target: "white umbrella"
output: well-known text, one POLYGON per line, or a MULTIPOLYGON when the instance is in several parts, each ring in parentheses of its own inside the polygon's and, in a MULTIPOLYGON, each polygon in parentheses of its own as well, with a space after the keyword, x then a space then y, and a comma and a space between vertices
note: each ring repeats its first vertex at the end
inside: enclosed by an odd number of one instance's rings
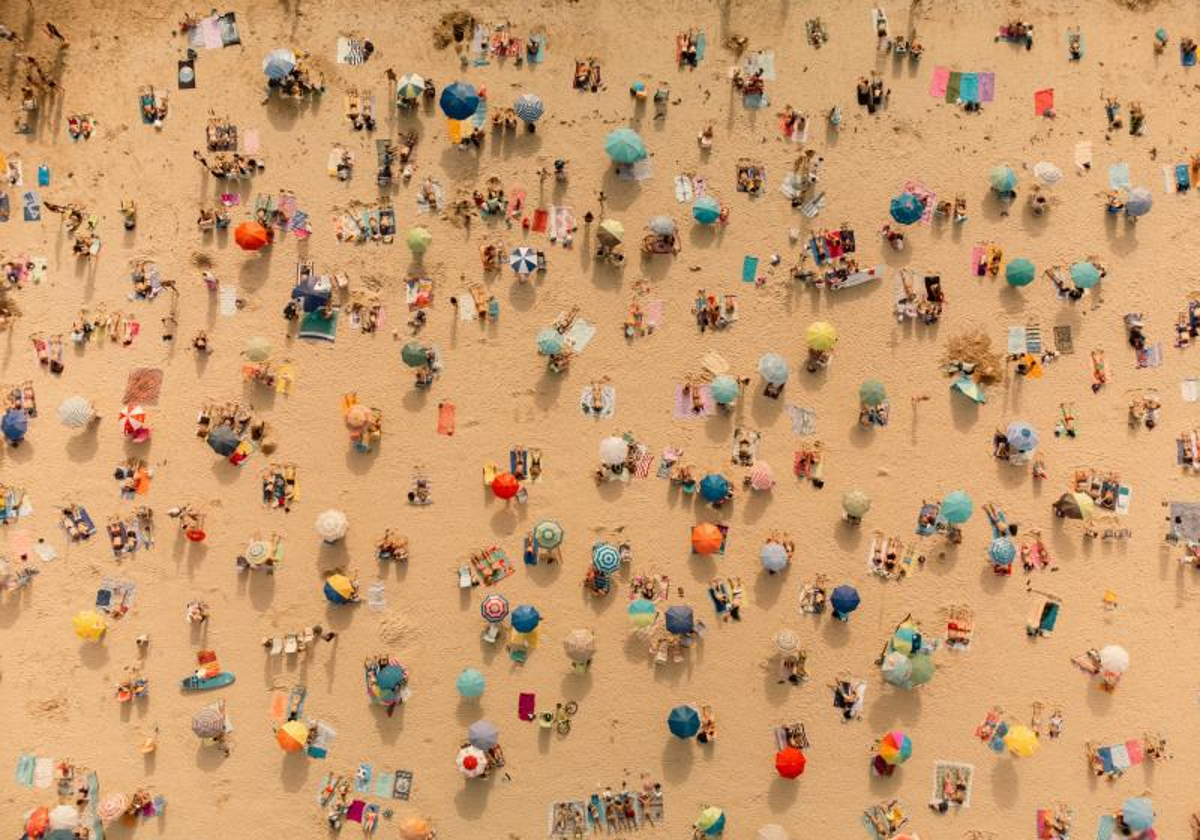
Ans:
POLYGON ((58 408, 58 415, 61 423, 66 427, 75 429, 84 428, 90 424, 95 417, 96 413, 90 401, 81 396, 71 396, 64 400, 58 408))
POLYGON ((610 436, 605 438, 600 442, 599 455, 602 463, 609 466, 618 466, 624 462, 628 454, 628 443, 621 437, 610 436))
POLYGON ((483 751, 471 746, 461 748, 456 758, 456 764, 461 774, 467 778, 476 778, 486 772, 488 765, 487 755, 483 751))
POLYGON ((73 830, 79 825, 80 819, 80 814, 78 808, 73 806, 72 805, 58 805, 49 812, 49 819, 48 826, 50 830, 73 830))
POLYGON ((775 634, 774 643, 778 651, 783 654, 788 655, 797 653, 800 649, 800 640, 797 634, 793 631, 789 629, 782 629, 775 634))
POLYGON ((1100 649, 1099 654, 1100 663, 1102 671, 1120 675, 1126 672, 1130 664, 1130 657, 1128 653, 1123 647, 1116 645, 1108 645, 1100 649))
POLYGON ((96 815, 105 824, 112 822, 122 816, 127 810, 129 806, 129 800, 125 793, 117 792, 106 797, 97 805, 96 815))
POLYGON ((316 531, 326 543, 333 543, 343 538, 348 530, 348 520, 345 513, 336 509, 330 509, 321 513, 317 518, 315 523, 316 531))
POLYGON ((1043 185, 1048 186, 1052 186, 1061 180, 1063 176, 1063 172, 1055 165, 1047 161, 1040 161, 1033 166, 1033 173, 1036 179, 1043 185))

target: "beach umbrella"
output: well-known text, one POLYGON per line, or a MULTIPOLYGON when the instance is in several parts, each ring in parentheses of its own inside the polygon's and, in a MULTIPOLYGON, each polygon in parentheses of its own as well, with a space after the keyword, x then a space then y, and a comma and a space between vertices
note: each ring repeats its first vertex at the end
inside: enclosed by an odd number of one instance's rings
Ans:
POLYGON ((43 805, 29 812, 26 816, 25 833, 30 838, 39 838, 43 836, 47 830, 49 825, 49 809, 43 805))
POLYGON ((592 558, 593 566, 596 570, 604 574, 611 575, 619 570, 621 563, 621 557, 619 549, 610 543, 600 542, 593 546, 592 558))
POLYGON ((879 380, 873 379, 868 379, 861 384, 858 391, 858 395, 861 403, 870 407, 877 407, 882 405, 887 402, 887 395, 885 386, 879 380))
POLYGON ((1023 724, 1018 724, 1009 728, 1003 739, 1004 746, 1014 755, 1022 758, 1032 756, 1041 747, 1037 734, 1029 727, 1023 724))
POLYGON ((924 212, 924 206, 918 197, 911 193, 906 192, 891 199, 890 210, 892 219, 901 225, 909 225, 919 221, 924 212))
POLYGON ((905 619, 893 632, 888 644, 890 650, 897 651, 907 655, 913 653, 921 647, 921 636, 919 628, 911 619, 905 619))
POLYGON ((800 749, 789 746, 775 753, 775 767, 779 775, 784 778, 791 779, 797 778, 803 774, 806 764, 806 758, 800 749))
POLYGON ((249 251, 257 251, 270 243, 270 235, 268 229, 256 221, 241 222, 235 229, 234 234, 235 241, 240 248, 249 251))
POLYGON ((787 381, 789 373, 788 363, 784 357, 775 353, 768 353, 760 357, 758 368, 760 374, 769 384, 777 386, 782 385, 787 381))
POLYGON ((271 50, 264 59, 262 67, 264 73, 270 80, 279 81, 287 77, 296 68, 296 57, 292 50, 284 48, 271 50))
POLYGON ((309 729, 306 724, 298 720, 289 720, 282 724, 276 731, 276 741, 283 751, 291 753, 302 751, 308 743, 309 729))
POLYGON ((952 525, 962 524, 969 520, 973 512, 973 502, 970 496, 964 491, 956 490, 946 496, 941 505, 940 514, 945 521, 952 525))
POLYGON ((699 523, 693 527, 691 537, 692 549, 694 553, 704 555, 714 554, 720 551, 724 541, 724 536, 721 530, 715 525, 711 523, 699 523))
POLYGON ((77 613, 72 620, 72 625, 75 633, 79 638, 89 641, 99 641, 103 636, 107 627, 104 616, 100 613, 93 610, 87 610, 77 613))
POLYGON ((194 734, 201 738, 217 738, 225 732, 225 715, 218 704, 201 708, 193 715, 191 727, 194 734))
POLYGON ((617 466, 624 463, 628 454, 629 444, 623 437, 610 436, 601 440, 599 447, 599 458, 602 463, 609 466, 617 466))
POLYGON ((1005 536, 1001 536, 992 540, 988 549, 988 557, 995 566, 1008 567, 1013 563, 1017 554, 1017 547, 1011 539, 1005 536))
POLYGON ((1015 189, 1017 182, 1017 176, 1014 170, 1009 165, 1000 165, 991 169, 988 178, 990 188, 998 193, 1007 193, 1011 192, 1015 189))
POLYGON ((324 542, 332 544, 343 538, 348 530, 348 520, 345 513, 337 509, 329 509, 319 514, 315 522, 315 529, 324 542))
POLYGON ((118 418, 123 434, 129 437, 136 439, 144 436, 148 431, 147 412, 141 405, 130 404, 122 407, 118 418))
POLYGON ((565 344, 565 340, 561 333, 551 327, 546 327, 539 332, 537 338, 537 349, 539 354, 545 356, 551 356, 556 355, 562 352, 565 344))
POLYGON ((1124 801, 1121 811, 1121 818, 1127 827, 1136 832, 1146 831, 1152 827, 1155 821, 1155 816, 1152 801, 1147 797, 1130 797, 1124 801))
POLYGON ((502 621, 509 615, 509 601, 502 595, 495 593, 487 595, 481 602, 480 611, 482 616, 488 623, 497 623, 502 621))
POLYGON ((711 503, 720 502, 726 498, 730 489, 730 482, 721 474, 710 473, 703 477, 699 486, 700 493, 704 500, 711 503))
POLYGON ((820 352, 828 352, 833 349, 837 341, 838 335, 835 327, 830 323, 823 321, 817 321, 812 323, 807 327, 805 335, 806 343, 810 349, 820 352))
POLYGON ((855 518, 860 518, 866 514, 871 508, 871 500, 868 494, 863 491, 855 489, 846 492, 842 498, 842 505, 843 509, 848 516, 855 518))
POLYGON ((1009 263, 1005 270, 1006 281, 1010 286, 1023 287, 1032 283, 1035 279, 1036 269, 1033 263, 1025 258, 1018 258, 1009 263))
POLYGON ((740 392, 739 382, 732 376, 722 374, 714 378, 710 385, 710 393, 717 404, 726 406, 731 405, 735 402, 740 392))
POLYGON ((1033 170, 1034 177, 1044 186, 1052 186, 1059 182, 1063 176, 1062 170, 1054 164, 1047 161, 1040 161, 1034 165, 1033 170))
POLYGON ((515 475, 510 472, 504 472, 496 475, 491 484, 492 491, 495 496, 503 500, 508 500, 516 496, 520 490, 520 484, 515 475))
POLYGON ((562 543, 564 535, 561 525, 556 520, 543 520, 535 526, 533 536, 536 543, 541 549, 554 549, 562 543))
POLYGON ((518 118, 529 124, 535 123, 544 113, 544 104, 538 96, 532 93, 525 93, 518 97, 514 105, 514 110, 518 118))
POLYGON ((1123 675, 1127 671, 1130 664, 1130 657, 1126 649, 1117 645, 1108 645, 1100 649, 1099 654, 1100 666, 1103 672, 1119 675, 1123 675))
POLYGON ((912 755, 912 741, 903 731, 895 730, 887 733, 880 741, 878 751, 879 755, 888 765, 895 766, 903 764, 912 755))
POLYGON ((909 658, 899 651, 892 651, 885 656, 881 666, 881 672, 885 681, 897 687, 911 687, 910 681, 912 670, 912 665, 909 658))
POLYGON ((682 705, 674 708, 670 711, 667 721, 669 730, 672 734, 681 739, 692 738, 699 732, 701 721, 698 711, 690 705, 682 705))
POLYGON ((127 795, 121 792, 117 792, 109 795, 100 801, 96 808, 96 816, 104 824, 110 823, 124 815, 129 807, 129 800, 127 795))
POLYGON ((415 99, 423 93, 426 87, 425 78, 413 73, 406 73, 399 80, 397 86, 397 96, 404 99, 415 99))
POLYGON ((910 682, 913 687, 922 685, 932 680, 936 671, 936 667, 929 653, 915 653, 909 658, 910 668, 910 682))
POLYGON ((635 628, 642 629, 653 624, 657 616, 657 610, 654 602, 643 598, 639 598, 630 602, 626 612, 635 628))
POLYGON ((721 206, 719 201, 713 197, 708 195, 698 197, 693 203, 692 208, 693 218, 698 222, 706 225, 715 223, 719 219, 721 212, 721 206))
POLYGON ((1006 440, 1011 448, 1022 453, 1028 453, 1034 451, 1038 445, 1039 441, 1038 435, 1031 425, 1024 422, 1017 421, 1009 424, 1006 431, 1006 440))
POLYGON ((509 256, 509 263, 511 268, 520 276, 526 276, 536 270, 538 265, 536 249, 528 246, 519 246, 512 251, 509 256))
POLYGON ((486 753, 472 746, 467 746, 460 749, 456 757, 456 765, 463 776, 467 778, 477 778, 487 771, 488 761, 486 753))
POLYGON ((786 549, 779 543, 769 542, 764 544, 760 550, 760 560, 764 568, 770 573, 776 573, 785 569, 788 564, 788 558, 786 549))
POLYGON ((444 88, 439 99, 441 109, 447 118, 455 120, 465 120, 474 115, 479 106, 480 100, 475 88, 468 83, 457 81, 444 88))
POLYGON ((205 440, 215 453, 223 457, 227 457, 237 450, 241 440, 230 425, 221 424, 212 428, 205 440))
POLYGON ((329 576, 324 583, 323 590, 324 595, 329 602, 338 605, 350 603, 356 599, 356 587, 352 580, 343 574, 336 573, 329 576))
POLYGON ((401 664, 390 663, 377 670, 375 677, 376 682, 383 691, 394 693, 408 680, 408 672, 401 664))
POLYGON ((970 376, 963 373, 952 382, 951 387, 951 391, 960 393, 978 404, 986 403, 986 395, 983 387, 970 376))
POLYGON ((530 605, 520 605, 512 612, 511 621, 514 630, 520 633, 531 633, 537 628, 541 620, 540 614, 536 608, 530 605))
POLYGON ((467 668, 460 672, 455 681, 455 686, 461 697, 466 698, 478 698, 484 693, 486 682, 483 674, 475 668, 467 668))
POLYGON ((1153 201, 1151 192, 1147 189, 1142 187, 1135 187, 1129 191, 1126 201, 1125 208, 1126 215, 1130 217, 1139 217, 1148 213, 1152 207, 1153 201))
POLYGON ((408 246, 413 254, 418 255, 424 254, 428 246, 432 239, 432 235, 425 227, 414 227, 408 231, 406 238, 408 246))
POLYGON ((1091 518, 1095 509, 1095 502, 1088 494, 1080 492, 1066 493, 1055 502, 1052 506, 1057 516, 1064 518, 1081 520, 1091 518))
POLYGON ((609 133, 605 138, 604 149, 613 162, 619 164, 631 164, 648 156, 644 142, 636 132, 628 128, 620 128, 609 133))
POLYGON ((81 396, 71 396, 64 400, 58 408, 58 416, 61 423, 68 428, 78 429, 88 426, 96 417, 95 411, 90 401, 81 396))
POLYGON ((749 481, 751 489, 757 491, 767 491, 773 488, 776 482, 773 470, 769 464, 759 460, 751 470, 749 476, 749 481))
POLYGON ((625 232, 623 224, 615 219, 603 219, 598 227, 598 237, 602 243, 612 246, 619 244, 623 239, 625 232))
POLYGON ((348 408, 344 416, 344 423, 348 429, 355 431, 361 430, 370 422, 372 415, 371 409, 360 403, 356 403, 348 408))
POLYGON ((571 631, 564 640, 563 644, 565 653, 574 663, 586 663, 592 659, 596 651, 596 638, 592 630, 578 628, 571 631))
POLYGON ((487 751, 498 744, 498 728, 488 720, 479 720, 469 725, 467 738, 470 744, 476 748, 487 751))
POLYGON ((412 368, 417 368, 428 364, 429 360, 429 354, 427 349, 417 341, 409 341, 402 347, 401 358, 404 364, 412 368))
POLYGON ((767 824, 760 828, 756 835, 756 840, 791 840, 788 832, 781 826, 777 824, 767 824))
POLYGON ((399 829, 402 840, 428 840, 432 835, 432 830, 428 821, 422 818, 415 816, 409 816, 400 825, 399 829))
POLYGON ((723 810, 714 806, 705 807, 695 822, 694 827, 709 836, 715 836, 721 834, 724 829, 726 821, 726 817, 723 810))
POLYGON ((666 611, 665 618, 666 628, 668 632, 678 635, 688 634, 694 631, 694 617, 692 607, 685 605, 676 605, 671 607, 666 611))
POLYGON ((1070 269, 1071 280, 1079 289, 1089 289, 1095 286, 1100 280, 1100 271, 1090 262, 1083 261, 1074 263, 1070 269))
POLYGON ((789 629, 781 629, 775 635, 773 639, 774 644, 778 652, 786 656, 797 654, 800 650, 800 640, 798 635, 793 631, 789 629))
POLYGON ((243 354, 249 361, 257 363, 266 361, 270 356, 272 348, 271 344, 268 339, 262 336, 256 335, 247 339, 243 354))
POLYGON ((856 609, 862 601, 858 592, 852 585, 843 584, 834 589, 830 597, 830 605, 837 617, 844 618, 856 609))
POLYGON ((653 233, 662 236, 669 236, 676 234, 676 225, 673 219, 669 217, 661 215, 657 215, 650 218, 647 227, 653 233))
POLYGON ((15 408, 9 408, 5 412, 0 423, 0 431, 9 442, 15 445, 22 441, 28 431, 28 415, 23 409, 15 408))
POLYGON ((59 804, 49 811, 48 820, 48 828, 51 832, 72 830, 79 826, 80 818, 80 812, 78 806, 63 804, 59 804))

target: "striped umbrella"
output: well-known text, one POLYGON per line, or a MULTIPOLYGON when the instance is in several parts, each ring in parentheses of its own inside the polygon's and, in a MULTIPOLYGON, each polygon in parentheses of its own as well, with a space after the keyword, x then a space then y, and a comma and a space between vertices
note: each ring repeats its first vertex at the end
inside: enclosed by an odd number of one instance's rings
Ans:
POLYGON ((121 817, 127 810, 129 806, 129 800, 126 794, 119 792, 106 797, 96 806, 96 816, 103 823, 107 824, 121 817))
POLYGON ((119 415, 119 420, 123 433, 130 437, 136 438, 143 434, 148 428, 147 421, 147 411, 140 405, 125 405, 119 415))
POLYGON ((83 428, 90 424, 95 417, 95 412, 90 401, 81 396, 72 396, 63 401, 58 408, 58 415, 61 423, 69 428, 83 428))
POLYGON ((544 520, 536 525, 534 531, 534 539, 539 547, 545 549, 552 549, 560 545, 563 541, 564 533, 560 524, 553 520, 544 520))
POLYGON ((514 110, 517 116, 523 121, 531 124, 537 121, 544 113, 544 105, 541 99, 537 95, 530 93, 520 95, 514 104, 514 110))
POLYGON ((775 479, 773 471, 770 465, 764 462, 758 462, 752 469, 749 476, 751 489, 758 491, 764 491, 772 489, 775 483, 775 479))
POLYGON ((488 765, 487 755, 483 751, 471 746, 461 748, 456 758, 456 764, 461 774, 467 778, 476 778, 486 772, 488 765))
POLYGON ((618 548, 609 543, 602 542, 594 545, 593 550, 593 565, 597 571, 607 574, 613 574, 620 568, 621 560, 618 548))
POLYGON ((526 276, 537 269, 537 253, 535 249, 527 246, 522 246, 514 249, 511 253, 509 259, 509 264, 518 275, 526 276))
POLYGON ((195 713, 192 720, 192 730, 199 738, 213 738, 222 735, 225 729, 225 716, 219 705, 205 706, 195 713))
POLYGON ((402 99, 415 99, 423 93, 426 87, 425 81, 421 76, 411 73, 407 73, 398 81, 397 92, 398 97, 402 99))
POLYGON ((509 603, 504 596, 497 594, 490 594, 483 599, 480 605, 480 611, 483 618, 490 623, 498 623, 508 616, 509 612, 509 603))

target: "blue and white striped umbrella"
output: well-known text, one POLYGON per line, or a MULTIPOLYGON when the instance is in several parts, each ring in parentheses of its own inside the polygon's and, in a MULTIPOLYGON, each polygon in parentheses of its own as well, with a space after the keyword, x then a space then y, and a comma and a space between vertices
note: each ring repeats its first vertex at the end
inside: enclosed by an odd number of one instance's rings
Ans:
POLYGON ((509 264, 518 275, 528 275, 537 269, 537 252, 533 247, 521 246, 513 250, 510 255, 509 264))
POLYGON ((593 551, 593 564, 596 570, 605 574, 613 574, 620 568, 621 560, 618 548, 609 543, 602 542, 594 544, 593 551))
POLYGON ((520 95, 514 104, 514 110, 517 116, 523 121, 527 123, 535 123, 543 114, 545 109, 542 101, 537 95, 530 93, 520 95))

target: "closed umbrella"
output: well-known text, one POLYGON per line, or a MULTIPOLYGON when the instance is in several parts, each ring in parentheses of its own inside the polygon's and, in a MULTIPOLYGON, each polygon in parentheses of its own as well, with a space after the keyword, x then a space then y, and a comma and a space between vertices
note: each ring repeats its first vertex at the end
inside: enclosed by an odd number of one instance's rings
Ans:
POLYGON ((793 655, 800 651, 800 640, 798 635, 793 631, 789 629, 782 629, 775 634, 773 641, 778 652, 786 656, 793 655))
POLYGON ((623 241, 625 230, 622 223, 614 219, 604 219, 598 227, 598 237, 602 243, 612 246, 619 244, 623 241))
POLYGON ((537 628, 541 620, 540 614, 536 608, 530 605, 521 605, 514 610, 511 617, 511 622, 514 630, 520 633, 531 633, 537 628))
POLYGON ((223 457, 227 457, 236 451, 241 442, 239 437, 231 426, 223 424, 215 427, 209 432, 206 441, 212 450, 217 454, 223 457))
POLYGON ((440 107, 447 118, 455 120, 465 120, 474 115, 479 106, 480 100, 475 88, 470 84, 463 82, 454 82, 443 90, 439 100, 440 107))
POLYGON ((207 706, 197 711, 193 716, 191 725, 193 733, 199 738, 216 738, 225 733, 225 717, 222 706, 218 705, 207 706))
POLYGON ((781 777, 789 779, 797 778, 803 774, 806 764, 806 758, 800 749, 789 746, 775 753, 775 766, 778 773, 781 777))
POLYGON ((691 538, 693 552, 697 554, 708 555, 716 553, 721 550, 724 540, 724 536, 721 530, 715 525, 711 523, 699 523, 693 527, 691 538))
POLYGON ((604 149, 612 161, 618 164, 630 164, 647 157, 647 151, 643 141, 635 131, 627 128, 621 128, 609 133, 605 138, 604 149))
POLYGON ((410 341, 405 344, 402 349, 401 356, 403 363, 409 367, 416 368, 421 367, 428 364, 429 358, 428 350, 418 342, 414 341, 410 341))
POLYGON ((695 822, 694 827, 708 836, 716 836, 723 832, 726 822, 726 817, 723 810, 714 806, 710 806, 705 808, 695 822))
POLYGON ((760 550, 760 560, 764 569, 773 574, 784 570, 788 564, 787 552, 783 545, 779 543, 770 542, 764 544, 760 550))
POLYGON ((1032 283, 1035 278, 1036 268, 1030 260, 1023 258, 1018 258, 1009 263, 1006 268, 1006 281, 1010 286, 1023 287, 1032 283))
POLYGON ((536 270, 538 265, 537 254, 536 249, 526 246, 521 246, 516 248, 510 253, 509 260, 510 267, 519 275, 526 276, 536 270))
POLYGON ((498 745, 498 728, 488 720, 479 720, 468 726, 468 740, 471 745, 481 750, 488 750, 498 745))
POLYGON ((271 80, 278 81, 287 77, 296 67, 296 56, 291 49, 280 48, 270 51, 265 58, 262 66, 264 74, 271 80))
POLYGON ((129 809, 129 797, 120 791, 109 795, 100 801, 96 808, 96 816, 103 824, 108 824, 120 818, 129 809))
POLYGON ((699 713, 694 707, 687 705, 681 705, 672 709, 667 720, 669 730, 672 734, 681 739, 693 738, 699 731, 701 722, 699 713))
POLYGON ((411 252, 416 255, 420 255, 425 253, 432 239, 432 235, 425 227, 414 227, 407 232, 406 240, 411 252))
POLYGON ((323 587, 323 594, 328 601, 336 605, 341 605, 353 602, 357 596, 357 588, 352 580, 343 574, 332 574, 326 580, 323 587))
POLYGON ((945 521, 952 525, 962 524, 969 520, 973 512, 973 501, 967 493, 961 490, 956 490, 947 495, 941 505, 940 514, 945 521))
POLYGON ((693 218, 698 222, 705 225, 714 223, 720 218, 721 210, 720 202, 712 196, 705 195, 700 197, 695 200, 692 206, 692 210, 693 218))
POLYGON ((315 529, 324 542, 332 544, 343 538, 348 530, 348 520, 345 513, 337 509, 329 509, 318 515, 315 524, 315 529))
POLYGON ((879 380, 869 379, 861 383, 858 393, 861 404, 871 407, 877 407, 887 402, 887 395, 885 386, 879 380))
POLYGON ((897 651, 892 651, 885 656, 881 668, 882 677, 890 684, 899 687, 910 687, 912 667, 909 657, 897 651))
POLYGON ((564 533, 560 524, 553 520, 544 520, 536 525, 533 533, 535 541, 539 547, 548 550, 558 547, 563 541, 564 533))
POLYGON ((868 494, 863 491, 855 489, 848 491, 843 495, 842 502, 843 509, 848 516, 858 519, 860 519, 871 509, 871 500, 868 494))
POLYGON ((1126 826, 1136 832, 1146 831, 1153 826, 1155 819, 1152 801, 1147 797, 1130 797, 1124 801, 1121 811, 1121 817, 1126 826))
POLYGON ((75 633, 78 637, 87 641, 99 641, 103 636, 107 628, 104 616, 100 613, 92 610, 78 612, 72 619, 72 625, 75 633))
POLYGON ((730 489, 730 483, 725 477, 719 474, 709 473, 700 482, 700 493, 704 500, 711 503, 720 502, 726 498, 730 489))
POLYGON ((892 219, 901 225, 909 225, 919 221, 924 212, 924 207, 921 201, 913 194, 907 192, 893 198, 890 205, 890 211, 892 219))
POLYGON ((486 681, 482 673, 475 668, 467 668, 460 672, 455 682, 456 689, 463 698, 479 698, 485 691, 486 681))
POLYGON ((1018 724, 1009 728, 1003 739, 1004 746, 1014 755, 1021 757, 1030 757, 1039 749, 1040 743, 1037 735, 1029 726, 1018 724))
POLYGON ((990 172, 988 177, 990 188, 998 193, 1007 193, 1011 192, 1016 188, 1017 178, 1015 171, 1009 165, 1000 165, 993 168, 990 172))
POLYGON ((788 363, 781 355, 774 353, 768 353, 760 357, 758 368, 760 374, 769 384, 777 386, 783 385, 787 381, 789 373, 788 363))
POLYGON ((503 621, 509 614, 509 601, 502 595, 494 593, 488 595, 481 601, 480 608, 481 615, 488 623, 497 623, 503 621))
POLYGON ((1017 547, 1011 539, 1005 536, 994 538, 989 546, 988 553, 989 559, 994 565, 1007 568, 1014 562, 1017 552, 1017 547))
POLYGON ((655 215, 649 221, 647 227, 651 232, 661 236, 670 236, 676 234, 676 225, 673 219, 669 217, 661 215, 655 215))
POLYGON ((528 124, 534 124, 544 113, 544 104, 538 96, 532 93, 525 93, 518 97, 514 105, 514 110, 518 118, 528 124))
POLYGON ((1018 421, 1009 424, 1006 431, 1006 439, 1010 447, 1020 453, 1031 453, 1037 448, 1039 441, 1038 435, 1032 426, 1027 423, 1018 421))
POLYGON ((96 417, 95 411, 90 401, 81 396, 73 396, 63 400, 58 409, 58 415, 61 423, 66 427, 75 429, 84 428, 90 424, 96 417))
POLYGON ((810 349, 820 352, 830 352, 837 342, 838 335, 835 327, 830 323, 823 321, 812 322, 807 328, 805 335, 807 345, 810 349))
POLYGON ((591 630, 578 628, 571 631, 564 640, 563 644, 565 653, 574 663, 588 663, 596 653, 596 636, 591 630))
POLYGON ((467 746, 460 749, 456 757, 456 765, 463 776, 467 778, 477 778, 486 772, 488 765, 488 759, 486 753, 472 746, 467 746))
POLYGON ((671 633, 678 635, 688 634, 694 631, 694 616, 692 608, 686 605, 676 605, 671 607, 666 611, 665 618, 666 629, 671 633))
POLYGON ((599 447, 599 458, 602 463, 609 466, 618 466, 624 463, 628 455, 629 447, 628 442, 622 437, 610 436, 601 440, 599 447))
POLYGON ((897 766, 908 760, 912 753, 912 741, 903 731, 895 730, 887 733, 880 741, 878 752, 880 756, 888 765, 897 766))
POLYGON ((1052 186, 1060 181, 1063 176, 1062 170, 1054 164, 1047 161, 1040 161, 1033 166, 1033 173, 1036 179, 1044 186, 1052 186))
POLYGON ((830 597, 830 604, 835 616, 843 620, 859 606, 861 599, 857 590, 851 585, 843 584, 834 589, 830 597))
POLYGON ((423 93, 426 87, 424 78, 416 74, 410 73, 406 73, 399 79, 397 87, 397 94, 399 98, 406 99, 415 99, 423 93))
POLYGON ((618 547, 606 542, 598 542, 593 546, 592 559, 593 566, 597 571, 607 575, 615 574, 621 566, 621 555, 618 547))
POLYGON ((286 752, 293 753, 302 751, 307 744, 309 733, 309 727, 304 723, 298 720, 289 720, 282 724, 276 731, 276 739, 279 746, 286 752))
POLYGON ((1126 201, 1125 208, 1126 215, 1130 217, 1139 217, 1148 213, 1152 207, 1153 201, 1151 193, 1148 189, 1141 187, 1135 187, 1129 191, 1126 201))
POLYGON ((732 405, 740 394, 740 387, 738 381, 733 377, 725 374, 714 377, 710 385, 710 392, 715 402, 720 405, 732 405))
POLYGON ((653 601, 642 598, 631 601, 627 609, 627 614, 632 624, 640 630, 653 624, 657 617, 657 609, 653 601))
POLYGON ((19 444, 24 438, 28 429, 28 415, 24 410, 17 408, 10 408, 5 411, 3 418, 0 422, 0 430, 7 441, 14 445, 19 444))
POLYGON ((1079 289, 1089 289, 1095 286, 1100 280, 1100 273, 1096 266, 1090 262, 1075 262, 1070 269, 1071 280, 1079 289))
POLYGON ((915 653, 909 659, 911 668, 910 679, 912 686, 919 686, 929 682, 937 670, 930 653, 915 653))
POLYGON ((750 485, 751 489, 758 491, 766 491, 772 489, 776 482, 773 470, 769 464, 759 460, 751 470, 749 476, 750 485))
POLYGON ((563 351, 565 343, 564 337, 556 329, 549 327, 545 327, 539 332, 537 338, 537 349, 539 354, 545 356, 551 356, 559 354, 563 351))
POLYGON ((235 241, 240 248, 249 251, 257 251, 269 244, 270 240, 270 233, 266 227, 255 221, 241 222, 235 229, 234 234, 235 241))

